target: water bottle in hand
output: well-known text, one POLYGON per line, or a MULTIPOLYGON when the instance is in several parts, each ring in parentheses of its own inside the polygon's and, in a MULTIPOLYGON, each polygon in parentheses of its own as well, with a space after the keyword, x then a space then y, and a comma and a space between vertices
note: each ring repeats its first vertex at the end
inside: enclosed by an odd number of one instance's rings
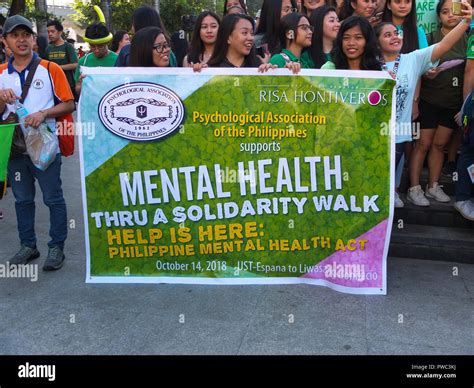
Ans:
POLYGON ((29 127, 25 127, 25 119, 28 115, 29 114, 27 110, 23 104, 18 100, 16 100, 15 104, 16 112, 20 125, 26 135, 32 128, 33 127, 27 126, 29 127))

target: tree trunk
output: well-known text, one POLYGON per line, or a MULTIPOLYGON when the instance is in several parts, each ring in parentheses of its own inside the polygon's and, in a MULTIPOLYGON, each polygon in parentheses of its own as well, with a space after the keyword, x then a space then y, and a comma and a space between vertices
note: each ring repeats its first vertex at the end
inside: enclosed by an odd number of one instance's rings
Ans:
POLYGON ((12 3, 9 11, 8 16, 10 16, 18 14, 24 14, 26 6, 25 1, 26 0, 12 0, 12 3))
POLYGON ((106 25, 110 32, 111 30, 112 32, 112 17, 110 0, 101 0, 101 8, 104 14, 106 21, 106 25))
POLYGON ((154 0, 155 6, 155 8, 159 14, 160 12, 160 0, 154 0))
MULTIPOLYGON (((47 29, 46 25, 47 21, 43 19, 44 20, 36 20, 38 36, 39 35, 47 35, 47 29)), ((36 10, 42 12, 46 13, 47 11, 47 7, 46 0, 35 0, 35 6, 36 10)))

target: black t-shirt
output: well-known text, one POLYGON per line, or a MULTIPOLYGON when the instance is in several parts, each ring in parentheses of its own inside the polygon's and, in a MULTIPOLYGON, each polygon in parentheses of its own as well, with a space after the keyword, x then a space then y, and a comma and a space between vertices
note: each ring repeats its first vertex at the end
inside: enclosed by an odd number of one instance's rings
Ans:
POLYGON ((253 68, 258 67, 253 65, 252 65, 250 60, 249 57, 246 57, 244 63, 240 66, 236 66, 233 64, 226 58, 219 64, 214 65, 211 67, 215 67, 234 68, 253 68))

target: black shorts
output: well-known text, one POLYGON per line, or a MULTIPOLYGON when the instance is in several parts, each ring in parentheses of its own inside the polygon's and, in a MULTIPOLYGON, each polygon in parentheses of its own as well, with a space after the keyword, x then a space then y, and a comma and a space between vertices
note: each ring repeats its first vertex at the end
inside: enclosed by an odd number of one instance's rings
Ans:
POLYGON ((459 112, 456 110, 438 107, 420 99, 419 106, 419 116, 417 120, 420 124, 420 129, 435 129, 439 126, 443 126, 455 130, 459 128, 455 121, 454 116, 459 112))

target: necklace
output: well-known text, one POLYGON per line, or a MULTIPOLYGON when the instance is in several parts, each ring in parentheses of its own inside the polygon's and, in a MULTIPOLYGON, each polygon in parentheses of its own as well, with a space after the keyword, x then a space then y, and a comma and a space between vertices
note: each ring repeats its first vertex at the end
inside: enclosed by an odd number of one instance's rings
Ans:
POLYGON ((448 32, 445 32, 444 26, 443 28, 442 26, 440 30, 443 36, 446 36, 448 32))
POLYGON ((395 81, 396 79, 401 56, 399 53, 396 59, 394 66, 392 70, 391 71, 389 70, 388 69, 387 65, 383 57, 380 60, 380 62, 384 71, 388 71, 391 76, 395 81))

